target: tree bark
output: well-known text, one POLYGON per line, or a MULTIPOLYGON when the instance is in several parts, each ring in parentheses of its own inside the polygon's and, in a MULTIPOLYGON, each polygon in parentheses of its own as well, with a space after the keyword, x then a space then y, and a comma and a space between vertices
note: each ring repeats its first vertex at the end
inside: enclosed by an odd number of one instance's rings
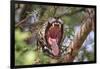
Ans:
POLYGON ((68 48, 67 47, 67 52, 69 52, 65 55, 64 55, 63 59, 64 57, 64 62, 73 62, 74 59, 82 45, 85 40, 92 29, 95 29, 93 28, 95 23, 94 21, 95 19, 95 14, 93 13, 95 13, 93 8, 87 8, 85 11, 84 21, 83 19, 82 24, 84 24, 80 27, 80 31, 76 33, 78 34, 75 35, 75 38, 73 40, 70 44, 68 48))

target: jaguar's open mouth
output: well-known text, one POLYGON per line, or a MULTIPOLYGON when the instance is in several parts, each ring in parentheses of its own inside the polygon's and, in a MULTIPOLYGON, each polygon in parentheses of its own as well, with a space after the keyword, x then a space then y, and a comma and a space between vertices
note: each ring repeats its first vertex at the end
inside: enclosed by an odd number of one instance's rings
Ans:
POLYGON ((60 52, 60 49, 58 43, 59 45, 59 41, 61 37, 61 24, 57 23, 52 23, 52 25, 51 25, 46 33, 46 37, 48 45, 50 46, 51 52, 54 56, 58 56, 60 52))

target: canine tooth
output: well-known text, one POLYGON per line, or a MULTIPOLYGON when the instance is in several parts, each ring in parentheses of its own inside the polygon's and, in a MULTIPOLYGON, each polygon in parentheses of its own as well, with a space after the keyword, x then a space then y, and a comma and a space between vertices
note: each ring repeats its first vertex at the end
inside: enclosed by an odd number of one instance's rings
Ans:
POLYGON ((52 25, 54 28, 54 23, 52 25))
POLYGON ((59 24, 59 28, 61 28, 61 24, 59 24))

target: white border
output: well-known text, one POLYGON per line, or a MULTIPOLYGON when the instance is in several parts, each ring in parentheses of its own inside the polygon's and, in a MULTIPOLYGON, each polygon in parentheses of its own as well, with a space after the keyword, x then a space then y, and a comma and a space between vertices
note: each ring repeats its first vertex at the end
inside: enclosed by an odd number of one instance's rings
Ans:
MULTIPOLYGON (((9 69, 10 63, 10 0, 1 0, 0 5, 0 69, 9 69)), ((79 65, 75 65, 61 66, 45 67, 41 67, 43 68, 39 67, 38 69, 49 69, 53 68, 60 69, 81 69, 79 68, 84 69, 98 69, 100 66, 99 67, 100 61, 100 30, 99 32, 100 28, 100 0, 47 0, 49 1, 45 0, 26 0, 29 1, 35 1, 50 2, 62 3, 77 4, 84 4, 93 5, 97 5, 97 13, 98 11, 97 16, 97 36, 98 34, 97 39, 97 64, 93 64, 79 65)), ((34 69, 36 69, 35 67, 34 69)))

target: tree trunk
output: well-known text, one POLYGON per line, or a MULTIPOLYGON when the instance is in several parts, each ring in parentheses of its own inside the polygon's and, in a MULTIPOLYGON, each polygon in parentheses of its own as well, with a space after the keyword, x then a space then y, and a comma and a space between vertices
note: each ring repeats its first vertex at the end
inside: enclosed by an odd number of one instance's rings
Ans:
POLYGON ((94 23, 95 19, 95 14, 94 9, 90 8, 88 8, 85 10, 85 14, 83 22, 82 21, 83 25, 80 27, 80 31, 76 33, 78 34, 75 35, 75 38, 73 40, 70 44, 68 48, 67 49, 68 53, 62 58, 64 58, 64 62, 73 62, 74 59, 82 45, 85 40, 92 29, 94 29, 94 27, 95 21, 94 23))

